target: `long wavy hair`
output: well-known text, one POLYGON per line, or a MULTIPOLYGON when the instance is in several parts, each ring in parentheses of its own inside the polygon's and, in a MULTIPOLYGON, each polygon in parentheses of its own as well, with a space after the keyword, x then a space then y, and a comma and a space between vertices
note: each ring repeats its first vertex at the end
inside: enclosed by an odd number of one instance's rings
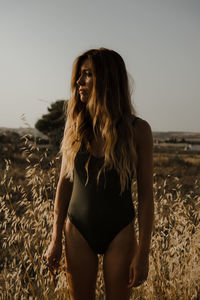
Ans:
MULTIPOLYGON (((99 134, 104 138, 105 144, 105 151, 104 162, 97 175, 97 180, 98 184, 101 172, 107 168, 110 169, 115 168, 120 177, 121 189, 121 193, 124 191, 133 173, 136 169, 137 159, 132 121, 136 114, 131 102, 131 98, 128 77, 124 61, 118 53, 112 50, 102 48, 98 49, 92 49, 79 56, 75 61, 73 66, 71 84, 71 97, 68 102, 66 120, 66 124, 63 138, 61 146, 61 153, 66 157, 65 173, 68 178, 73 181, 74 160, 82 142, 90 146, 93 139, 97 139, 99 134), (91 65, 93 85, 91 93, 86 103, 81 102, 77 84, 78 79, 81 66, 85 59, 89 59, 91 65)), ((89 158, 85 166, 88 175, 88 168, 89 158)))

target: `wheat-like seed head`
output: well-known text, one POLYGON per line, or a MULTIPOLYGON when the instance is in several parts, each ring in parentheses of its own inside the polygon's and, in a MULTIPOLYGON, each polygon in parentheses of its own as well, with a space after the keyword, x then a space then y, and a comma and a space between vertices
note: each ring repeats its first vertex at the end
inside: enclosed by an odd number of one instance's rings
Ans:
MULTIPOLYGON (((10 174, 13 162, 6 160, 4 170, 1 178, 0 199, 0 212, 1 222, 0 226, 1 238, 0 298, 5 299, 32 299, 68 299, 68 286, 65 273, 64 258, 62 259, 60 272, 54 279, 50 276, 42 261, 42 257, 50 241, 53 221, 53 205, 59 169, 55 159, 50 161, 46 151, 42 156, 40 150, 35 144, 31 144, 27 136, 25 136, 22 157, 26 161, 25 180, 18 185, 10 174)), ((178 177, 169 176, 159 181, 155 172, 154 179, 155 218, 152 239, 152 245, 150 255, 150 268, 147 283, 133 290, 132 299, 197 299, 200 294, 200 266, 199 262, 200 238, 200 207, 199 180, 195 181, 193 190, 182 196, 182 188, 178 177)), ((105 291, 102 270, 103 257, 99 255, 99 267, 96 291, 97 296, 103 295, 105 291)), ((137 186, 135 180, 132 186, 133 200, 137 211, 137 186)), ((136 221, 136 230, 138 235, 138 225, 136 221)))

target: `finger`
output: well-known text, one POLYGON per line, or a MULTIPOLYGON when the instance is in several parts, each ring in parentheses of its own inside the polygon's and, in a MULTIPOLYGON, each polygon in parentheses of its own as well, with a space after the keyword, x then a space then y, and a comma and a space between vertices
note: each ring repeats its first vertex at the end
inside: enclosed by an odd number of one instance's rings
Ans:
POLYGON ((133 286, 132 282, 128 284, 128 287, 129 289, 133 287, 133 286))
POLYGON ((129 282, 132 281, 133 277, 133 268, 131 266, 129 269, 129 282))
POLYGON ((50 264, 48 265, 48 269, 53 276, 55 275, 55 269, 56 269, 54 265, 50 264))
POLYGON ((134 268, 130 267, 129 272, 129 279, 128 288, 132 287, 133 279, 134 275, 133 277, 133 269, 134 268))
POLYGON ((60 263, 56 261, 52 262, 54 263, 48 265, 48 267, 49 267, 52 274, 54 274, 55 269, 56 270, 56 274, 59 267, 60 267, 60 263))
POLYGON ((145 279, 141 278, 143 279, 139 279, 135 280, 134 284, 133 282, 133 287, 137 287, 141 285, 145 282, 145 279))
POLYGON ((134 280, 133 278, 130 282, 129 280, 128 288, 132 288, 134 285, 134 280))
POLYGON ((130 283, 130 288, 133 287, 135 287, 135 284, 137 284, 137 279, 138 281, 137 277, 138 277, 136 272, 134 272, 133 275, 132 279, 130 283))
POLYGON ((54 265, 53 265, 49 262, 47 260, 43 259, 43 262, 50 272, 53 274, 54 265))
POLYGON ((53 265, 54 269, 58 270, 60 266, 60 264, 58 263, 56 263, 53 265))
POLYGON ((56 267, 54 266, 58 263, 57 262, 56 258, 49 257, 51 258, 47 258, 47 260, 48 264, 52 267, 56 267))
POLYGON ((57 259, 53 259, 52 266, 57 269, 58 268, 60 267, 60 261, 57 259))
POLYGON ((53 261, 54 264, 59 264, 60 259, 58 258, 54 258, 53 261))

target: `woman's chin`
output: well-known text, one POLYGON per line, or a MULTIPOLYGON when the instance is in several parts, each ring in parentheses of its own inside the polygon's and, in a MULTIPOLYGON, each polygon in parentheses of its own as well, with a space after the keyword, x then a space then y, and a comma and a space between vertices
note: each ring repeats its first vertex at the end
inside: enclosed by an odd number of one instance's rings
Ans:
POLYGON ((83 95, 80 95, 80 101, 84 103, 86 103, 87 99, 88 98, 83 95))

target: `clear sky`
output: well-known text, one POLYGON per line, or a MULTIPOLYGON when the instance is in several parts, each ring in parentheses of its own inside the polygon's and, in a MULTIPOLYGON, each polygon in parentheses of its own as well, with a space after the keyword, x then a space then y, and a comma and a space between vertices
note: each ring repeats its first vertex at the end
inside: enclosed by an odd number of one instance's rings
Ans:
POLYGON ((50 103, 58 99, 68 99, 72 64, 75 58, 85 50, 95 47, 105 47, 113 49, 120 53, 125 61, 128 71, 134 79, 134 90, 133 101, 138 115, 149 122, 153 131, 200 131, 200 0, 72 0, 0 0, 0 127, 24 127, 23 121, 19 118, 23 113, 31 127, 46 112, 50 103))

